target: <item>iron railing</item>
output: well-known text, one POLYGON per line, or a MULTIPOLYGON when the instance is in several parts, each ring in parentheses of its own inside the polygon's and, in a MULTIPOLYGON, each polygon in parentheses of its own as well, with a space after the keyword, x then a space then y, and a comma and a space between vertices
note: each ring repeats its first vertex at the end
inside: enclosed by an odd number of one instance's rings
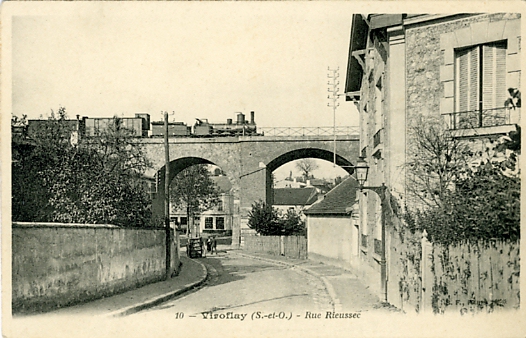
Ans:
POLYGON ((339 126, 335 128, 333 127, 258 127, 257 132, 266 136, 331 136, 336 135, 340 136, 353 135, 359 135, 359 126, 339 126))
POLYGON ((478 128, 483 127, 491 127, 505 125, 512 123, 510 116, 511 116, 511 109, 504 107, 488 109, 455 112, 442 114, 448 117, 449 128, 453 130, 478 128))

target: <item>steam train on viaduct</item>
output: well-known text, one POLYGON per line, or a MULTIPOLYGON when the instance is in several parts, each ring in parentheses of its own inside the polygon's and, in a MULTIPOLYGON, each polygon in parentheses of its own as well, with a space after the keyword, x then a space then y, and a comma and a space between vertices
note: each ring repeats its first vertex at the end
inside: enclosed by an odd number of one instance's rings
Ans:
MULTIPOLYGON (((216 137, 254 135, 262 135, 257 133, 257 128, 254 118, 255 113, 251 110, 250 115, 250 120, 245 120, 245 114, 238 112, 236 122, 231 119, 227 119, 226 123, 209 123, 207 119, 197 119, 193 127, 189 126, 185 123, 181 122, 168 122, 168 137, 216 137)), ((135 137, 164 137, 165 130, 164 121, 150 121, 150 115, 146 113, 136 113, 134 117, 119 117, 123 127, 131 131, 135 137)), ((110 124, 114 122, 114 117, 101 118, 81 117, 78 114, 76 120, 67 120, 68 129, 72 131, 77 130, 81 137, 89 137, 98 135, 102 131, 107 129, 110 124)), ((28 120, 27 129, 27 134, 33 134, 30 132, 50 122, 49 120, 28 120)))

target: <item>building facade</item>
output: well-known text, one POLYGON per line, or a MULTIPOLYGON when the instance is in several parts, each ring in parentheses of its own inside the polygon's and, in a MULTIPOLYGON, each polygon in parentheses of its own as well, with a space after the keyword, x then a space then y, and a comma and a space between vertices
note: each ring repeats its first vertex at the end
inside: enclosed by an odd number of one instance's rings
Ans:
POLYGON ((310 206, 304 213, 306 217, 308 244, 308 253, 309 259, 352 269, 359 267, 359 220, 358 205, 356 200, 357 192, 359 188, 358 182, 352 177, 347 177, 344 181, 331 190, 319 201, 310 206))
MULTIPOLYGON (((421 15, 413 14, 389 14, 353 15, 347 77, 345 90, 347 100, 355 102, 360 114, 360 150, 370 168, 366 185, 373 186, 387 185, 389 200, 404 206, 408 204, 406 163, 415 155, 413 127, 420 121, 438 121, 445 124, 453 137, 465 140, 473 151, 482 153, 490 142, 517 129, 520 122, 520 99, 511 97, 513 92, 520 92, 520 63, 521 45, 520 14, 494 13, 490 14, 421 15)), ((383 244, 386 248, 388 290, 396 290, 395 278, 389 278, 390 265, 395 264, 388 230, 385 244, 381 242, 381 216, 382 210, 380 197, 372 191, 364 190, 359 196, 360 220, 359 224, 361 272, 364 278, 370 280, 370 285, 379 291, 381 263, 378 258, 383 244)), ((391 202, 387 228, 398 221, 391 202)))
MULTIPOLYGON (((228 178, 223 175, 218 175, 216 176, 211 176, 211 178, 216 184, 220 192, 218 204, 214 207, 199 214, 194 216, 194 224, 198 233, 222 234, 227 235, 232 235, 232 228, 234 213, 234 198, 231 192, 232 186, 228 178)), ((188 217, 186 211, 181 208, 175 210, 171 208, 172 211, 170 216, 172 224, 183 232, 186 232, 188 224, 188 217)))

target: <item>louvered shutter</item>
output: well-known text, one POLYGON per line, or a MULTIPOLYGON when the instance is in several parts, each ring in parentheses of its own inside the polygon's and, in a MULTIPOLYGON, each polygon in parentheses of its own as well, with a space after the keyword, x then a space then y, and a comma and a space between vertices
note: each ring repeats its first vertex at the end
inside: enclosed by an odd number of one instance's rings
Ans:
POLYGON ((472 111, 478 109, 479 99, 479 58, 480 52, 478 46, 457 51, 457 91, 456 106, 458 112, 472 111))
POLYGON ((498 42, 489 44, 483 46, 483 109, 489 109, 503 107, 506 99, 506 42, 498 42))

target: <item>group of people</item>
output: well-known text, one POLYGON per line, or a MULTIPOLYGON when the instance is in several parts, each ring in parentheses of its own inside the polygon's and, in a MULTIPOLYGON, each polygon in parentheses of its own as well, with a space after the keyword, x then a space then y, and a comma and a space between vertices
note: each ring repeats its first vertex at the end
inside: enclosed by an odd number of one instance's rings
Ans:
POLYGON ((200 238, 201 242, 201 246, 203 250, 204 257, 206 253, 214 254, 213 253, 217 254, 217 241, 214 235, 209 237, 202 237, 200 238))

